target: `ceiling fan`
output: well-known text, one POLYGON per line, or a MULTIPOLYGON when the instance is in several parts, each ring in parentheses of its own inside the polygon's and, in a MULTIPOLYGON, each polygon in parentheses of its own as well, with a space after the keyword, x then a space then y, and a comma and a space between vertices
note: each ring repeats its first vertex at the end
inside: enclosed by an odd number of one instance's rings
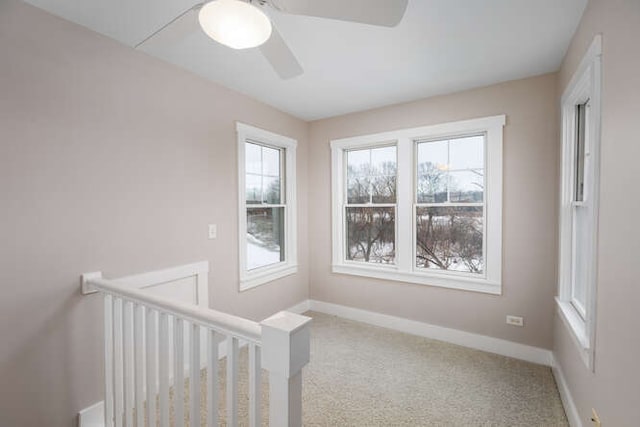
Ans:
POLYGON ((267 60, 282 79, 290 79, 303 73, 302 67, 267 15, 269 8, 293 15, 301 15, 389 27, 394 27, 401 21, 406 9, 408 0, 215 0, 197 3, 154 32, 135 46, 137 49, 160 33, 170 33, 169 38, 178 39, 198 29, 198 25, 211 38, 231 48, 238 49, 258 47, 267 60))

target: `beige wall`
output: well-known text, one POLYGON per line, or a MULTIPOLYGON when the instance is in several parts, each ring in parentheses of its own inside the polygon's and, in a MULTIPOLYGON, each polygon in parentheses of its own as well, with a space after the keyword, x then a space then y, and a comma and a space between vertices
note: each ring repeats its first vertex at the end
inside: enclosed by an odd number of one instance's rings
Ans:
POLYGON ((591 0, 572 42, 559 75, 559 97, 563 92, 595 34, 603 33, 602 133, 601 138, 601 193, 599 227, 595 372, 586 369, 564 324, 556 316, 554 352, 565 375, 583 424, 588 426, 592 406, 597 410, 604 425, 619 427, 640 425, 640 337, 638 315, 640 304, 640 290, 637 271, 638 259, 640 255, 640 232, 635 217, 640 210, 640 192, 638 188, 638 160, 640 156, 640 140, 638 136, 640 81, 640 0, 591 0))
POLYGON ((606 425, 636 425, 640 415, 640 371, 634 365, 640 358, 635 308, 640 305, 640 292, 631 270, 640 251, 640 236, 633 222, 621 220, 619 212, 640 212, 640 200, 630 183, 638 182, 635 165, 640 149, 634 123, 639 116, 637 95, 640 91, 640 3, 636 0, 591 0, 559 75, 552 74, 314 122, 309 124, 15 0, 0 0, 0 284, 0 426, 70 426, 78 410, 101 398, 101 307, 98 297, 80 297, 77 278, 81 272, 101 270, 108 276, 118 276, 206 259, 210 261, 211 306, 257 320, 309 297, 547 348, 553 345, 585 425, 592 406, 597 408, 606 425), (331 274, 330 171, 330 139, 492 115, 507 114, 504 145, 503 296, 331 274), (604 33, 603 132, 596 373, 585 370, 566 329, 554 316, 558 175, 558 98, 589 43, 596 32, 604 33), (244 293, 237 293, 237 221, 235 119, 298 139, 299 255, 300 273, 244 293), (525 328, 508 327, 504 322, 506 313, 525 316, 525 328), (206 224, 218 223, 218 240, 207 240, 206 224))
POLYGON ((271 284, 238 294, 236 163, 235 119, 298 139, 299 242, 307 242, 307 123, 89 31, 14 0, 1 0, 0 5, 0 296, 0 427, 72 426, 76 412, 102 398, 101 302, 98 296, 82 297, 79 293, 79 274, 100 269, 108 278, 203 260, 210 261, 210 306, 257 320, 308 298, 307 245, 300 244, 300 272, 271 284), (207 223, 218 223, 218 240, 207 240, 207 223))
POLYGON ((556 74, 542 76, 434 98, 313 122, 310 131, 310 156, 315 160, 309 164, 310 187, 315 191, 309 199, 310 247, 310 285, 312 298, 463 330, 550 349, 552 342, 553 297, 555 292, 557 192, 557 130, 556 74), (330 273, 331 256, 330 139, 494 115, 507 114, 507 124, 504 129, 503 255, 503 296, 498 296, 412 284, 385 281, 330 273), (525 326, 521 328, 505 325, 506 314, 525 316, 525 326))

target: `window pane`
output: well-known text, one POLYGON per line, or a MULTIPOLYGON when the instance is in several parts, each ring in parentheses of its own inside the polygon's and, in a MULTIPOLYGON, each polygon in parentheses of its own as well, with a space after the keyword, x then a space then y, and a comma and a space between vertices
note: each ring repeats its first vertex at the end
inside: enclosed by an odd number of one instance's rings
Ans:
POLYGON ((483 245, 483 207, 417 207, 416 216, 416 241, 417 245, 416 266, 420 268, 477 273, 482 273, 484 268, 483 245))
POLYGON ((585 146, 586 116, 586 108, 587 104, 576 105, 576 130, 575 153, 575 179, 574 200, 579 202, 584 200, 584 186, 585 146))
POLYGON ((480 169, 484 168, 484 136, 475 136, 471 137, 468 137, 453 139, 449 141, 449 162, 451 170, 470 169, 480 169))
POLYGON ((372 203, 395 203, 396 199, 396 146, 389 146, 373 149, 371 149, 371 163, 372 203))
POLYGON ((245 178, 245 184, 246 204, 257 204, 261 203, 262 191, 261 193, 262 183, 262 177, 259 175, 251 174, 247 174, 245 178))
POLYGON ((264 176, 263 181, 263 202, 270 204, 280 204, 281 202, 280 182, 279 178, 273 178, 264 176))
POLYGON ((583 207, 574 208, 574 226, 575 250, 572 255, 572 287, 571 291, 574 304, 577 303, 580 308, 579 312, 583 312, 586 302, 586 285, 588 281, 588 275, 590 252, 588 248, 590 248, 590 233, 585 231, 589 229, 589 213, 587 209, 583 207))
POLYGON ((376 176, 372 177, 372 203, 396 203, 396 175, 384 175, 382 176, 376 176))
POLYGON ((371 149, 371 175, 396 175, 396 146, 388 146, 374 149, 371 149))
POLYGON ((247 208, 247 269, 250 270, 284 261, 284 207, 276 208, 247 208))
POLYGON ((246 143, 245 146, 245 163, 246 173, 256 174, 260 175, 262 172, 261 146, 256 144, 246 143))
POLYGON ((447 172, 439 169, 431 163, 420 163, 418 167, 417 198, 417 203, 443 203, 447 201, 447 182, 448 176, 447 172))
POLYGON ((370 175, 370 149, 364 150, 355 150, 347 152, 347 178, 366 176, 370 175))
POLYGON ((448 158, 448 140, 438 141, 422 142, 417 145, 417 197, 416 199, 418 203, 442 203, 447 202, 448 158))
POLYGON ((472 203, 479 203, 483 202, 484 181, 483 170, 468 170, 470 171, 450 172, 449 175, 449 197, 451 202, 459 203, 463 202, 472 203))
POLYGON ((282 150, 247 142, 245 145, 246 163, 245 191, 247 204, 259 204, 263 203, 274 204, 279 204, 284 203, 282 199, 281 158, 284 150, 282 150))
POLYGON ((396 203, 396 145, 385 147, 347 151, 347 203, 351 204, 374 203, 396 203))
POLYGON ((347 202, 351 204, 361 204, 370 202, 370 181, 368 176, 349 178, 347 182, 347 202))
POLYGON ((346 207, 347 241, 347 259, 355 261, 391 264, 395 262, 395 208, 391 207, 346 207))
POLYGON ((418 165, 425 164, 430 164, 432 168, 439 169, 437 170, 445 171, 449 169, 448 148, 448 140, 442 140, 440 141, 436 141, 422 142, 418 144, 418 165))
POLYGON ((262 152, 263 160, 263 169, 262 173, 267 176, 278 177, 280 176, 280 150, 268 147, 262 147, 263 153, 262 152))

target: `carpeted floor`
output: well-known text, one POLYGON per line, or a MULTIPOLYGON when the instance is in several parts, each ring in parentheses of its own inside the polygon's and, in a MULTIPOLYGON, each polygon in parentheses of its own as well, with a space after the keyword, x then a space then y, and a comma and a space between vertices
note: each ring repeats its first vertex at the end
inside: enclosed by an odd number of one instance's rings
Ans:
MULTIPOLYGON (((550 368, 505 357, 414 336, 318 313, 310 312, 305 314, 313 318, 311 333, 311 362, 303 370, 303 422, 306 426, 568 426, 567 422, 550 368)), ((240 425, 247 425, 247 349, 240 354, 240 425)), ((263 402, 268 402, 267 377, 263 377, 263 402)), ((222 389, 220 414, 224 426, 224 393, 222 389)), ((220 369, 221 383, 224 384, 225 362, 221 360, 220 369)), ((263 404, 263 424, 267 425, 268 405, 263 404)), ((203 384, 207 375, 203 370, 203 384)))

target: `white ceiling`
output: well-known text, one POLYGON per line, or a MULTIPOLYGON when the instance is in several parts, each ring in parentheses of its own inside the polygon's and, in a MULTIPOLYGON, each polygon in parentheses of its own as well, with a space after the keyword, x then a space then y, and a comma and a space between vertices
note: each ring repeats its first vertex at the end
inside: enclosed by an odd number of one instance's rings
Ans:
MULTIPOLYGON (((199 30, 180 40, 168 41, 158 37, 144 44, 141 50, 170 62, 306 120, 311 120, 358 111, 555 71, 559 66, 588 0, 410 0, 404 19, 396 28, 386 28, 310 17, 287 15, 272 11, 271 18, 305 70, 305 74, 290 80, 280 80, 258 49, 235 51, 218 44, 199 30)), ((34 5, 132 46, 138 43, 198 0, 26 0, 34 5)))

